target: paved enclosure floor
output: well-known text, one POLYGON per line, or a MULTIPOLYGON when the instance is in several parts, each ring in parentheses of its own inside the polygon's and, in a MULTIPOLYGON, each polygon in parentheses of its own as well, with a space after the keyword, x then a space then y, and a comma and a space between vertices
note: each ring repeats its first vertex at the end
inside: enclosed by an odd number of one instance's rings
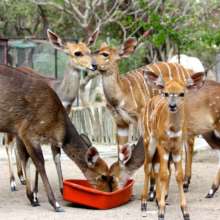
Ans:
MULTIPOLYGON (((110 219, 115 220, 131 220, 138 219, 157 220, 157 209, 155 203, 149 203, 148 207, 149 211, 147 218, 142 218, 140 211, 140 194, 142 189, 143 173, 143 169, 140 169, 135 175, 134 195, 131 201, 127 204, 120 207, 109 210, 96 210, 74 206, 67 202, 63 201, 58 188, 58 183, 54 165, 51 160, 46 160, 46 166, 49 176, 50 182, 53 188, 57 198, 60 203, 65 209, 65 213, 55 213, 47 201, 44 189, 41 181, 39 192, 40 207, 31 207, 25 195, 25 187, 20 185, 17 178, 17 185, 18 191, 12 193, 9 188, 9 176, 7 162, 4 158, 0 162, 1 171, 0 180, 0 220, 43 220, 41 219, 54 220, 63 219, 67 220, 71 219, 72 220, 78 219, 83 220, 106 220, 110 219)), ((213 199, 206 199, 204 198, 210 186, 217 169, 217 158, 214 151, 205 151, 195 154, 193 168, 193 176, 190 191, 187 195, 187 199, 191 217, 191 220, 220 220, 220 190, 213 199)), ((181 210, 180 212, 177 188, 174 178, 172 179, 168 201, 170 204, 166 210, 166 220, 178 220, 182 219, 181 210)), ((79 170, 72 161, 67 160, 63 160, 62 163, 64 175, 65 178, 81 178, 83 177, 79 170)), ((107 160, 110 163, 116 159, 111 158, 107 160)))

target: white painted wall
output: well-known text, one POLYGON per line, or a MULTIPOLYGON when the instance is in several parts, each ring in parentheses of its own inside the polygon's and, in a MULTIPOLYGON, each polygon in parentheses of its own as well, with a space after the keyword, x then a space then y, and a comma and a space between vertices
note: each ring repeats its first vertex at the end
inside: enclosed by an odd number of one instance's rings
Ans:
MULTIPOLYGON (((195 72, 204 72, 205 70, 205 69, 202 63, 197 57, 193 57, 182 54, 180 56, 180 64, 184 66, 185 68, 193 70, 195 72)), ((179 63, 178 56, 179 55, 174 55, 173 57, 168 60, 168 62, 177 63, 179 63)))

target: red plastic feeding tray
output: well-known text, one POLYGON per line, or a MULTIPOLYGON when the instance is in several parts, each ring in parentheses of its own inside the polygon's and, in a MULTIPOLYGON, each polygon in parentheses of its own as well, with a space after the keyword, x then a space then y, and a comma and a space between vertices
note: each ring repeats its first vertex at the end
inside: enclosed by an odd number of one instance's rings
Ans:
POLYGON ((125 187, 122 189, 112 192, 103 192, 93 188, 92 187, 87 181, 88 180, 79 180, 75 179, 73 180, 69 179, 64 181, 64 187, 63 196, 64 200, 72 202, 78 204, 93 208, 102 209, 108 209, 113 208, 119 206, 128 202, 132 195, 132 189, 134 182, 133 180, 129 180, 125 187))

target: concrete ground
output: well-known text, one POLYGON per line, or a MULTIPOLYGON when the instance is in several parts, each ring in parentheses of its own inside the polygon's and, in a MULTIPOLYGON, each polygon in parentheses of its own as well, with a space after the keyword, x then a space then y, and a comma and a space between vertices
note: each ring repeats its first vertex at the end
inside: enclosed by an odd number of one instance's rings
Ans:
MULTIPOLYGON (((41 181, 39 192, 40 207, 31 207, 25 195, 25 187, 21 185, 17 179, 17 192, 11 192, 9 186, 9 176, 8 167, 4 152, 4 149, 0 148, 1 159, 0 160, 1 173, 0 178, 0 220, 44 220, 42 219, 53 220, 63 219, 67 220, 72 219, 89 220, 125 220, 143 219, 152 220, 157 220, 157 209, 155 203, 148 203, 148 215, 145 219, 141 217, 140 206, 140 195, 143 184, 143 169, 138 170, 134 177, 135 183, 133 193, 134 195, 130 202, 120 207, 108 210, 97 210, 75 206, 67 202, 63 201, 58 188, 58 181, 54 165, 50 157, 48 155, 46 162, 46 166, 51 184, 58 200, 65 210, 65 213, 55 213, 49 204, 41 181)), ((191 220, 220 220, 220 191, 216 193, 216 196, 212 199, 206 199, 204 198, 210 187, 214 176, 217 170, 217 159, 215 151, 210 151, 206 150, 196 154, 194 158, 193 169, 193 175, 189 193, 187 193, 187 200, 190 212, 191 220)), ((179 205, 177 186, 174 178, 172 178, 168 202, 170 204, 166 209, 166 219, 173 220, 180 220, 182 217, 179 205)), ((63 157, 62 164, 64 176, 66 178, 81 178, 83 177, 81 173, 74 163, 63 157)), ((107 161, 111 164, 115 159, 110 157, 109 155, 105 155, 107 161)))

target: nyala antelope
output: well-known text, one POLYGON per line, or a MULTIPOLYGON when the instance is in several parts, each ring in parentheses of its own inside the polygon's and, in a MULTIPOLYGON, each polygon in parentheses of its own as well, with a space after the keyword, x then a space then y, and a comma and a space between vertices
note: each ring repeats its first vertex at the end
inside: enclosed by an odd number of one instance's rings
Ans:
MULTIPOLYGON (((155 82, 156 84, 161 81, 164 77, 164 82, 168 82, 172 80, 176 76, 176 80, 183 83, 183 86, 186 82, 191 80, 191 84, 192 83, 191 72, 184 69, 181 65, 165 63, 160 63, 158 64, 149 65, 149 70, 153 71, 154 74, 151 75, 151 77, 154 76, 155 82)), ((119 162, 113 165, 110 169, 112 173, 117 173, 116 176, 117 178, 117 175, 121 177, 115 179, 119 182, 121 181, 122 184, 119 183, 118 186, 123 185, 126 176, 128 177, 131 173, 129 168, 131 168, 133 172, 137 166, 138 167, 143 161, 143 159, 140 155, 140 158, 138 166, 134 165, 132 167, 132 163, 129 163, 129 165, 127 165, 125 169, 121 165, 119 170, 118 168, 119 166, 119 162), (127 175, 123 175, 118 174, 121 172, 122 174, 123 172, 129 174, 127 175)), ((141 139, 140 142, 138 145, 141 145, 141 139)), ((146 190, 149 187, 145 187, 146 190)), ((127 164, 128 163, 123 163, 125 164, 127 164)), ((203 74, 204 73, 200 74, 203 75, 203 74)), ((148 85, 151 86, 153 85, 148 85)), ((129 160, 124 160, 127 161, 129 160)))
POLYGON ((187 208, 185 196, 183 188, 183 180, 184 178, 182 166, 182 153, 184 144, 187 140, 187 129, 185 115, 184 97, 187 89, 201 87, 204 79, 204 73, 198 73, 194 74, 185 82, 181 80, 170 80, 166 82, 163 81, 163 77, 155 75, 155 73, 150 71, 146 71, 146 80, 151 84, 161 90, 161 95, 153 97, 146 105, 145 109, 143 111, 143 115, 142 119, 143 123, 143 131, 145 154, 144 170, 145 174, 144 187, 142 195, 142 204, 141 209, 145 212, 147 208, 146 204, 148 195, 148 188, 149 178, 152 166, 152 159, 156 151, 158 152, 160 164, 159 174, 157 182, 157 195, 156 195, 159 207, 159 212, 158 217, 160 220, 164 219, 165 209, 165 198, 168 192, 169 178, 170 174, 169 169, 169 158, 174 163, 176 171, 176 180, 179 188, 181 209, 185 220, 189 220, 189 214, 187 208))
MULTIPOLYGON (((48 29, 47 33, 49 41, 53 47, 66 53, 70 58, 62 80, 57 79, 43 76, 38 73, 32 69, 28 67, 18 67, 19 72, 25 73, 29 76, 34 77, 45 82, 56 92, 67 112, 69 114, 71 110, 72 105, 78 95, 80 82, 80 74, 82 70, 89 71, 87 70, 96 71, 96 65, 94 60, 91 56, 91 52, 89 48, 96 40, 99 31, 95 31, 85 42, 65 42, 55 33, 48 29)), ((4 137, 4 142, 3 142, 6 147, 9 162, 10 180, 11 191, 16 191, 16 185, 13 171, 12 166, 12 151, 14 138, 12 134, 6 134, 4 137)), ((61 165, 60 161, 60 157, 61 153, 60 148, 52 144, 51 148, 58 175, 60 190, 62 193, 63 189, 63 181, 61 165)), ((18 175, 20 180, 22 184, 25 184, 24 178, 22 173, 22 169, 20 165, 19 159, 17 156, 16 162, 18 165, 18 175)))
POLYGON ((144 80, 144 73, 147 68, 153 71, 158 75, 162 75, 165 81, 173 79, 177 79, 185 81, 189 78, 192 72, 185 69, 179 64, 162 62, 148 65, 142 67, 129 72, 123 76, 119 74, 119 69, 118 64, 119 60, 123 59, 133 53, 137 45, 137 41, 133 38, 128 38, 120 48, 113 48, 109 46, 106 43, 102 43, 98 51, 94 52, 94 57, 96 61, 97 65, 97 69, 102 76, 103 88, 104 92, 107 102, 107 107, 111 112, 115 120, 117 128, 117 138, 119 147, 128 142, 128 134, 129 124, 134 123, 139 124, 138 119, 145 104, 153 95, 158 93, 144 80))
MULTIPOLYGON (((102 77, 104 93, 107 101, 107 107, 111 112, 115 120, 117 128, 117 136, 119 152, 120 152, 120 146, 128 142, 128 136, 129 124, 134 123, 138 124, 141 133, 141 124, 137 121, 145 104, 149 99, 158 93, 157 89, 153 88, 149 83, 144 80, 144 72, 148 69, 158 75, 162 76, 165 82, 166 81, 174 79, 181 80, 185 82, 190 78, 192 71, 185 68, 180 64, 163 62, 147 65, 129 72, 123 76, 120 75, 118 65, 118 61, 134 52, 137 42, 135 39, 131 38, 124 42, 121 48, 113 48, 104 43, 101 45, 99 50, 94 54, 97 64, 97 68, 102 77)), ((192 159, 190 151, 187 151, 187 155, 186 172, 184 185, 187 191, 191 176, 191 168, 190 164, 192 159)), ((187 146, 192 146, 194 142, 194 138, 187 140, 187 146)), ((153 191, 150 195, 153 201, 153 191)))
POLYGON ((25 74, 13 68, 4 65, 0 65, 0 87, 2 92, 0 94, 0 132, 4 132, 13 134, 17 137, 18 145, 18 150, 24 170, 26 181, 26 190, 27 196, 33 206, 39 205, 37 195, 32 191, 27 162, 30 156, 41 177, 50 203, 56 212, 64 211, 55 198, 46 173, 43 154, 42 153, 41 144, 51 143, 56 145, 64 150, 64 151, 77 165, 91 184, 96 188, 105 191, 111 191, 111 178, 109 178, 109 170, 107 164, 100 157, 97 150, 89 145, 78 133, 69 118, 67 113, 55 92, 43 81, 33 77, 29 77, 25 74))
MULTIPOLYGON (((175 55, 168 60, 168 62, 177 63, 181 64, 184 68, 189 69, 191 69, 194 73, 199 72, 206 72, 205 68, 202 63, 197 57, 193 57, 182 54, 179 55, 175 55)), ((191 139, 188 139, 188 143, 185 144, 186 159, 185 164, 185 170, 184 187, 184 191, 187 192, 188 192, 191 179, 192 169, 192 161, 194 146, 194 139, 196 139, 192 137, 191 139)))
MULTIPOLYGON (((184 103, 185 105, 185 119, 187 122, 188 139, 190 135, 193 137, 201 134, 210 146, 211 148, 215 150, 217 156, 220 164, 220 130, 219 126, 220 112, 220 107, 219 103, 220 97, 220 83, 213 81, 207 80, 202 87, 198 90, 188 90, 186 94, 184 103)), ((141 167, 144 163, 144 149, 143 138, 141 137, 136 145, 124 145, 120 153, 122 156, 124 151, 128 159, 124 162, 120 160, 111 165, 110 170, 112 175, 117 182, 116 188, 120 188, 120 186, 124 186, 129 178, 131 178, 134 172, 141 167), (124 178, 126 175, 126 179, 124 178)), ((217 173, 210 189, 205 198, 212 198, 218 190, 220 183, 220 169, 218 164, 217 173)), ((152 165, 152 169, 156 172, 159 167, 158 161, 153 161, 152 165)), ((192 145, 189 149, 193 149, 192 145)), ((154 190, 153 186, 152 193, 154 190)))

